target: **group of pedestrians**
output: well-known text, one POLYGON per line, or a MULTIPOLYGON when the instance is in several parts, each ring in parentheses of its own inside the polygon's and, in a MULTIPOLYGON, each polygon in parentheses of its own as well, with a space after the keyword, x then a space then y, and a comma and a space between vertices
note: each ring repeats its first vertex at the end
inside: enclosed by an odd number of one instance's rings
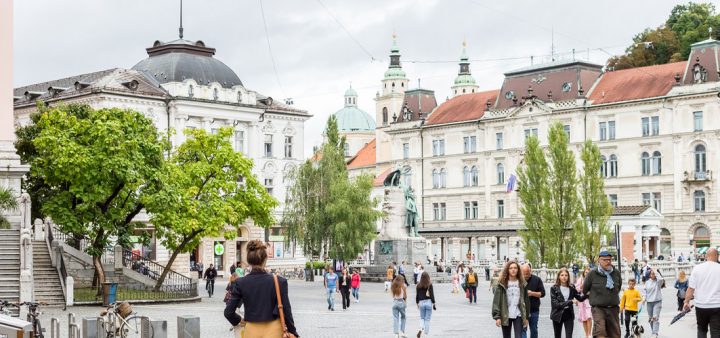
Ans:
POLYGON ((326 272, 323 278, 323 284, 326 291, 326 295, 328 306, 328 310, 333 311, 335 310, 335 305, 334 296, 336 292, 341 294, 343 310, 347 310, 350 306, 351 291, 356 304, 359 302, 359 291, 361 278, 357 269, 353 269, 353 273, 349 274, 347 268, 343 267, 339 276, 329 264, 325 267, 326 272))

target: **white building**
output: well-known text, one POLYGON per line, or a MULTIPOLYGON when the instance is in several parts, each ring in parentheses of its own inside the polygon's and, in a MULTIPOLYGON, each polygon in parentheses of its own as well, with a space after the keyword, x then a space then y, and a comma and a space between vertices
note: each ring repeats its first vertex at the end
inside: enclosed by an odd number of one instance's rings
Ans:
MULTIPOLYGON (((178 146, 186 140, 182 130, 200 128, 212 133, 220 127, 229 126, 235 130, 232 141, 236 150, 243 153, 254 161, 254 173, 273 196, 282 203, 273 213, 278 221, 281 217, 285 194, 285 174, 302 161, 304 145, 304 124, 311 116, 305 111, 281 104, 244 86, 233 70, 214 57, 215 49, 207 46, 201 41, 192 42, 181 38, 170 42, 157 41, 147 49, 148 57, 140 61, 131 69, 110 69, 16 88, 14 101, 16 125, 29 124, 29 114, 36 111, 35 102, 40 99, 50 105, 65 103, 84 103, 96 108, 120 107, 139 111, 154 121, 159 130, 173 129, 177 131, 172 140, 173 146, 178 146)), ((245 262, 244 251, 247 240, 268 238, 272 245, 270 266, 303 264, 302 252, 293 250, 285 251, 282 230, 278 224, 267 232, 248 221, 239 231, 236 240, 220 238, 205 238, 195 253, 179 256, 174 265, 176 271, 188 273, 190 261, 202 261, 206 267, 211 263, 215 264, 220 274, 227 274, 230 266, 237 261, 245 262), (224 247, 223 255, 214 255, 213 246, 220 244, 224 247)), ((169 252, 154 238, 151 247, 136 247, 145 255, 162 263, 169 259, 169 252)), ((147 222, 148 216, 144 214, 138 217, 147 222)))
POLYGON ((523 225, 517 192, 508 192, 507 181, 521 163, 525 136, 538 135, 542 145, 547 145, 547 135, 550 124, 560 120, 570 136, 571 147, 578 153, 584 140, 593 140, 599 145, 605 162, 606 192, 612 204, 617 207, 613 221, 621 222, 634 215, 635 221, 621 225, 623 254, 627 259, 687 254, 703 247, 720 245, 720 201, 714 192, 719 186, 711 172, 720 165, 719 150, 720 120, 711 118, 720 111, 718 62, 720 41, 708 40, 693 45, 689 61, 655 66, 607 72, 601 66, 582 61, 568 60, 533 66, 508 72, 500 89, 478 92, 463 51, 458 77, 452 86, 455 96, 426 115, 403 110, 403 100, 408 78, 400 66, 400 51, 394 43, 389 68, 381 82, 383 93, 376 98, 378 123, 373 158, 368 147, 362 149, 349 164, 350 171, 374 171, 379 183, 394 165, 411 166, 412 175, 407 178, 419 196, 422 217, 420 233, 432 243, 429 254, 447 259, 463 259, 469 251, 481 260, 523 257, 517 232, 523 225), (409 118, 387 119, 395 114, 409 118), (635 206, 650 205, 654 211, 635 206))

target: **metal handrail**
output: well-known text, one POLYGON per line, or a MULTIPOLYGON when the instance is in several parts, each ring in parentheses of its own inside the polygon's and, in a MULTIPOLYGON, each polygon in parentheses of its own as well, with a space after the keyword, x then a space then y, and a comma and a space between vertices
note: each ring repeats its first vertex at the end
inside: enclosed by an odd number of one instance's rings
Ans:
MULTIPOLYGON (((166 267, 154 261, 145 258, 127 249, 123 249, 122 258, 122 262, 124 266, 145 276, 152 280, 157 281, 166 267)), ((194 297, 198 295, 197 284, 191 278, 183 275, 172 270, 169 270, 162 284, 160 291, 179 294, 183 294, 189 297, 194 297)))
POLYGON ((54 240, 53 230, 52 232, 51 228, 52 228, 50 224, 46 224, 46 244, 48 248, 48 251, 50 254, 55 256, 55 267, 59 277, 63 296, 64 302, 63 308, 66 309, 67 300, 68 298, 66 284, 67 273, 64 261, 64 256, 62 253, 62 248, 60 245, 57 252, 54 252, 51 245, 54 240))

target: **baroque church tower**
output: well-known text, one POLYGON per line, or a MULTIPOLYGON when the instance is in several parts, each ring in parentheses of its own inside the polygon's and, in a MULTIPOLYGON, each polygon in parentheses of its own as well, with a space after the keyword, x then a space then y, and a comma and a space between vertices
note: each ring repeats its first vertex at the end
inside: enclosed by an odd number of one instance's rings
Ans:
POLYGON ((377 144, 376 153, 376 163, 381 166, 390 160, 390 147, 389 138, 384 130, 400 116, 405 97, 405 92, 408 88, 409 80, 401 66, 399 49, 397 45, 396 35, 393 33, 393 43, 390 55, 390 63, 388 69, 384 74, 382 81, 382 94, 378 93, 375 98, 376 104, 376 140, 377 144))
POLYGON ((453 86, 451 88, 454 96, 478 92, 478 86, 470 71, 470 66, 469 59, 466 52, 466 42, 463 42, 463 46, 459 66, 459 71, 457 77, 455 78, 453 86))

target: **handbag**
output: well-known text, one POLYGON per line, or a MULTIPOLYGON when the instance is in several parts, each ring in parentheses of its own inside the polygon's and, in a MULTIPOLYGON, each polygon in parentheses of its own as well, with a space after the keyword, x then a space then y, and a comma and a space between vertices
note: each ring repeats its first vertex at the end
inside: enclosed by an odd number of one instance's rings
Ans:
POLYGON ((285 320, 283 304, 282 303, 280 290, 277 273, 273 275, 274 281, 276 294, 278 305, 278 311, 280 316, 281 324, 283 332, 283 338, 296 338, 296 336, 288 331, 285 320))

